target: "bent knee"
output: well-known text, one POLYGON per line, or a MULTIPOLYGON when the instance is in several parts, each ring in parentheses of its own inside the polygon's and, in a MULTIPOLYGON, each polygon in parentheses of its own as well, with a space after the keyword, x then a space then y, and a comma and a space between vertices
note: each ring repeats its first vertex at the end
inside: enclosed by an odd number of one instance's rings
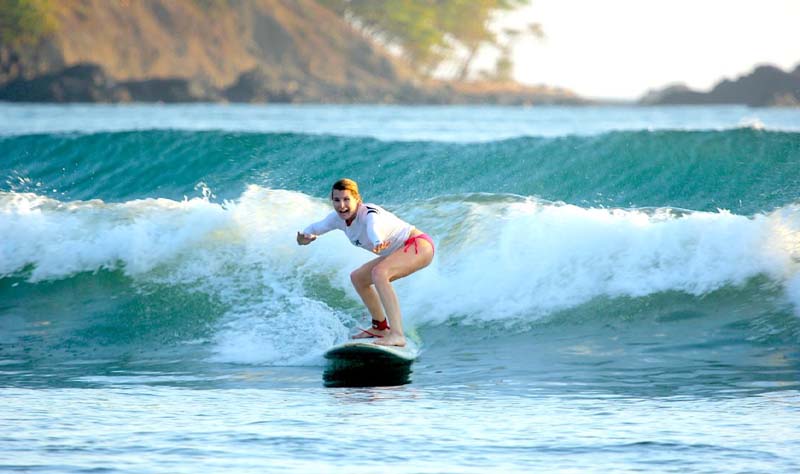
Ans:
POLYGON ((361 278, 358 270, 355 270, 350 273, 350 279, 351 283, 355 286, 360 286, 360 284, 361 278))
POLYGON ((373 282, 378 281, 389 281, 389 273, 387 269, 382 265, 377 265, 371 269, 371 277, 373 282))
POLYGON ((370 273, 361 268, 355 270, 350 273, 350 279, 353 286, 357 288, 366 287, 370 286, 372 283, 370 277, 370 273))

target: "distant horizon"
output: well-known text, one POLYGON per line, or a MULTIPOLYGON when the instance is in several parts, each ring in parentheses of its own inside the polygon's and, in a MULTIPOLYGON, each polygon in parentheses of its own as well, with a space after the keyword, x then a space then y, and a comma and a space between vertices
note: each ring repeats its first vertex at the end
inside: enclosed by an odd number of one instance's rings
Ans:
MULTIPOLYGON (((719 82, 748 74, 760 65, 771 65, 789 72, 800 64, 800 52, 795 48, 800 42, 800 2, 789 0, 735 1, 711 0, 700 2, 685 0, 642 2, 634 0, 610 0, 600 3, 575 0, 534 0, 531 5, 498 19, 499 25, 520 27, 531 22, 540 22, 546 37, 542 40, 527 37, 520 40, 514 49, 515 79, 524 84, 562 87, 588 99, 634 101, 649 91, 680 84, 705 93, 719 82)), ((484 54, 483 64, 490 64, 491 59, 484 54)))

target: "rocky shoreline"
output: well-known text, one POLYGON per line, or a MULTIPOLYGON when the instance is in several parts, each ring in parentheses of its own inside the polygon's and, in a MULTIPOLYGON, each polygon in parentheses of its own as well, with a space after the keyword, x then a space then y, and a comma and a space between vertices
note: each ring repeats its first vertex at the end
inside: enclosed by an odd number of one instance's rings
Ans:
POLYGON ((406 82, 398 84, 386 84, 379 87, 366 87, 355 83, 348 88, 314 81, 299 81, 294 77, 283 78, 259 67, 240 75, 237 81, 225 88, 218 88, 206 81, 176 77, 158 78, 135 81, 117 81, 108 74, 102 66, 92 63, 82 63, 30 78, 18 78, 0 86, 0 101, 19 102, 76 103, 118 103, 141 102, 180 103, 205 102, 271 103, 374 103, 441 104, 477 103, 503 105, 586 104, 590 102, 566 90, 544 87, 527 87, 516 84, 473 84, 439 83, 422 87, 406 82))
MULTIPOLYGON (((205 80, 174 77, 119 81, 110 76, 102 66, 92 63, 81 63, 30 78, 18 78, 0 85, 0 101, 43 103, 182 103, 205 102, 256 103, 343 103, 537 105, 584 105, 600 103, 576 95, 567 90, 542 86, 532 87, 516 84, 439 82, 422 86, 409 82, 387 83, 370 87, 356 83, 346 87, 288 76, 258 67, 244 73, 228 87, 219 88, 205 80)), ((681 84, 650 92, 638 101, 638 105, 745 105, 753 107, 800 107, 800 66, 790 73, 771 66, 760 66, 751 73, 732 80, 723 80, 708 92, 695 91, 681 84)))

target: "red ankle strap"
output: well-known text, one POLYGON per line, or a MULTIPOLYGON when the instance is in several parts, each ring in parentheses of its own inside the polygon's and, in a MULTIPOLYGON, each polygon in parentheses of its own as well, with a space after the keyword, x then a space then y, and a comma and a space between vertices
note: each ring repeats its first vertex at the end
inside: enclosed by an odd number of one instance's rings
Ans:
POLYGON ((386 330, 390 329, 389 325, 388 324, 388 320, 384 319, 385 320, 380 321, 373 319, 372 322, 372 328, 378 330, 386 330))

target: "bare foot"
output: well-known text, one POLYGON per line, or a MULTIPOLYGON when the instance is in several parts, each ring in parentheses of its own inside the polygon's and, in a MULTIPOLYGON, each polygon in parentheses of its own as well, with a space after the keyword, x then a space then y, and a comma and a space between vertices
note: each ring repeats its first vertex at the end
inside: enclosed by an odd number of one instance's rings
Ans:
POLYGON ((359 332, 351 337, 353 339, 382 338, 389 334, 389 330, 380 330, 371 328, 369 329, 359 329, 359 332))
POLYGON ((373 342, 377 345, 390 346, 398 346, 402 347, 406 345, 406 340, 403 334, 398 334, 390 332, 381 339, 378 339, 373 342))

